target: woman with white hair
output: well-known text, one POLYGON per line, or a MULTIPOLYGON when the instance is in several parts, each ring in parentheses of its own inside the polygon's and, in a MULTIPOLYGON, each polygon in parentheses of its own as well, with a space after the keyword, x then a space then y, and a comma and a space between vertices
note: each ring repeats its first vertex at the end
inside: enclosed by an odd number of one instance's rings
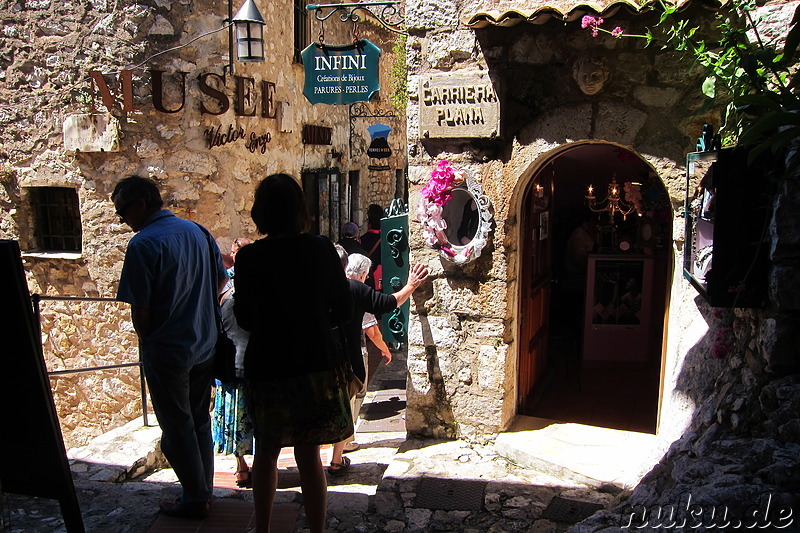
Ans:
MULTIPOLYGON (((416 264, 411 268, 406 285, 393 294, 385 294, 375 290, 364 283, 369 274, 372 263, 368 257, 357 253, 349 255, 345 272, 353 299, 353 318, 344 324, 343 328, 346 344, 345 349, 355 375, 365 383, 367 374, 361 348, 361 336, 364 313, 381 314, 386 313, 405 303, 414 291, 428 277, 428 269, 423 265, 416 264)), ((335 476, 342 473, 350 466, 350 459, 342 456, 346 440, 334 444, 328 472, 335 476)), ((391 359, 388 350, 383 355, 387 355, 387 364, 391 359)), ((354 418, 357 417, 357 412, 353 412, 354 418)))

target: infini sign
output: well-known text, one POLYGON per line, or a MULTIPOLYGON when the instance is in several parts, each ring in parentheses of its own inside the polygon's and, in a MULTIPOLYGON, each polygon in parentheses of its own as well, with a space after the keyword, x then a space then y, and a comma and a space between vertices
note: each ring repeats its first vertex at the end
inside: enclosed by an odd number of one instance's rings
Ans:
POLYGON ((378 64, 381 52, 380 48, 366 39, 362 39, 353 44, 340 46, 321 45, 314 42, 301 52, 305 73, 304 94, 311 104, 319 103, 341 105, 362 101, 369 101, 373 94, 380 89, 378 64))
POLYGON ((419 92, 420 102, 420 135, 424 138, 481 138, 494 137, 499 134, 500 118, 500 106, 496 91, 487 73, 482 71, 456 71, 456 72, 421 75, 419 92))

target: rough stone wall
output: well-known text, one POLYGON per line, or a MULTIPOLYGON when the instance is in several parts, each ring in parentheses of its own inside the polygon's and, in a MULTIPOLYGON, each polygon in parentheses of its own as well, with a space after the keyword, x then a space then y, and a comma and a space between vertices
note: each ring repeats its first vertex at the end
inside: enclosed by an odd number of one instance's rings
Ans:
MULTIPOLYGON (((407 426, 412 433, 435 436, 481 436, 504 429, 515 416, 518 247, 521 197, 539 162, 571 143, 588 140, 606 142, 632 149, 650 165, 666 187, 673 210, 672 277, 670 292, 659 438, 664 451, 690 427, 693 413, 707 410, 717 377, 730 365, 765 380, 767 365, 757 363, 752 371, 743 370, 744 361, 767 357, 754 339, 762 335, 762 317, 745 312, 737 321, 739 344, 750 346, 751 354, 727 363, 711 357, 715 332, 724 326, 681 275, 684 230, 681 216, 685 194, 684 154, 691 151, 704 122, 720 124, 720 108, 708 110, 699 89, 702 75, 690 58, 632 39, 595 38, 577 22, 471 30, 458 25, 458 17, 473 8, 473 4, 431 1, 411 2, 411 35, 408 45, 410 105, 408 116, 409 156, 412 207, 439 158, 472 170, 493 204, 494 224, 491 241, 479 259, 462 267, 441 260, 422 240, 419 226, 413 224, 415 260, 429 264, 433 278, 428 291, 414 294, 415 317, 409 344, 409 388, 407 426), (487 70, 501 96, 501 137, 475 140, 424 139, 420 134, 418 85, 420 76, 436 72, 453 72, 464 70, 487 70), (572 67, 583 57, 599 58, 609 71, 603 90, 593 95, 583 94, 572 76, 572 67)), ((609 23, 625 28, 626 33, 641 34, 657 22, 651 15, 630 16, 618 12, 609 23)), ((767 22, 789 21, 795 3, 766 6, 767 22)), ((705 29, 714 14, 690 6, 686 12, 705 29)), ((733 399, 752 378, 726 388, 733 399)), ((719 399, 724 410, 743 403, 719 399)))
MULTIPOLYGON (((82 227, 81 254, 23 254, 30 292, 50 296, 114 297, 130 231, 115 215, 109 196, 117 180, 133 173, 152 176, 159 182, 166 205, 178 215, 206 225, 225 252, 236 237, 258 238, 249 216, 253 190, 260 179, 272 172, 287 172, 299 178, 302 170, 338 167, 345 178, 350 170, 360 170, 362 212, 369 201, 388 205, 395 192, 395 172, 370 172, 371 162, 363 151, 350 154, 351 130, 347 106, 310 105, 303 95, 303 66, 293 62, 293 4, 287 0, 257 3, 266 22, 265 63, 235 63, 235 75, 255 78, 257 113, 261 112, 259 82, 275 83, 275 102, 288 102, 292 120, 234 115, 235 86, 230 76, 222 89, 232 104, 223 115, 202 114, 200 106, 214 107, 218 102, 201 93, 198 78, 203 73, 223 74, 228 54, 227 29, 189 42, 201 34, 222 28, 228 4, 219 0, 91 2, 24 1, 8 1, 1 10, 0 57, 0 125, 4 131, 0 155, 0 238, 19 240, 23 252, 34 251, 30 186, 74 187, 78 194, 82 227), (89 112, 93 90, 88 71, 102 71, 112 91, 117 91, 116 72, 141 64, 133 73, 134 112, 123 112, 121 98, 107 111, 98 92, 93 98, 99 113, 109 112, 119 124, 119 152, 66 152, 61 127, 68 117, 89 112), (229 126, 272 137, 264 152, 248 150, 243 140, 209 148, 205 131, 219 126, 224 134, 229 126), (164 70, 164 107, 175 111, 182 101, 180 72, 186 72, 184 107, 175 113, 159 113, 153 105, 150 69, 164 70), (302 125, 324 126, 333 130, 331 146, 302 144, 302 125), (158 53, 181 44, 185 47, 153 57, 158 53)), ((42 306, 45 350, 49 370, 136 361, 136 344, 127 307, 119 304, 83 304, 44 301, 42 306)), ((140 415, 138 370, 132 369, 51 378, 67 445, 83 444, 88 438, 140 415)), ((381 45, 381 100, 367 104, 373 109, 391 109, 388 93, 393 38, 373 27, 361 32, 381 45)), ((395 155, 380 162, 394 169, 405 169, 404 120, 397 116, 388 123, 395 129, 389 139, 395 155)), ((351 26, 337 21, 326 23, 326 44, 343 44, 352 41, 351 26)), ((352 134, 357 146, 370 138, 365 128, 378 120, 361 120, 352 134)), ((316 39, 320 24, 312 20, 310 38, 316 39)))

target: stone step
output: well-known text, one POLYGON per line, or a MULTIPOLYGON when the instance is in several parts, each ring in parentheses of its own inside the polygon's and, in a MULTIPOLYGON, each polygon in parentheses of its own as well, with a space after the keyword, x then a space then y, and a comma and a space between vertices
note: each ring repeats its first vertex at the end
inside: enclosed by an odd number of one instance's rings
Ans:
POLYGON ((532 417, 518 416, 510 429, 498 435, 495 441, 495 451, 501 456, 525 468, 549 474, 557 478, 599 488, 612 486, 622 489, 634 487, 640 480, 658 461, 665 451, 660 448, 656 435, 569 423, 564 423, 532 417))
POLYGON ((135 478, 149 471, 168 466, 160 447, 161 430, 157 425, 145 426, 141 417, 101 435, 84 446, 72 448, 66 451, 73 477, 94 481, 117 482, 135 478))

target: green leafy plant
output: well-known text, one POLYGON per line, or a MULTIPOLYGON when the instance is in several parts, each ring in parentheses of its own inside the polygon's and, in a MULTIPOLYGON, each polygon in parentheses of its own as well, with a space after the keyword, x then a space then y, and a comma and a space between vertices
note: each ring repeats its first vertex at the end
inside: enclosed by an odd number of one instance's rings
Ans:
POLYGON ((391 84, 392 92, 390 98, 396 109, 400 112, 405 112, 408 102, 407 79, 407 68, 405 50, 407 39, 405 35, 399 36, 392 49, 394 59, 391 72, 391 84))
POLYGON ((661 1, 656 7, 661 13, 655 33, 650 30, 644 35, 627 35, 620 26, 608 31, 600 26, 604 22, 602 18, 588 15, 582 19, 582 27, 591 30, 593 37, 605 32, 615 38, 632 37, 646 39, 648 45, 654 42, 661 42, 664 49, 671 49, 692 55, 696 63, 705 68, 706 76, 699 90, 713 102, 725 106, 725 120, 720 129, 726 144, 739 144, 750 148, 749 155, 751 162, 766 152, 776 155, 783 154, 789 156, 787 172, 793 172, 800 164, 800 153, 787 151, 791 143, 800 138, 800 79, 797 75, 797 50, 800 43, 800 5, 790 21, 782 52, 764 42, 753 16, 756 6, 753 0, 733 0, 728 8, 719 10, 712 32, 714 38, 700 38, 699 28, 680 16, 676 6, 661 1))
MULTIPOLYGON (((800 81, 794 74, 797 48, 800 41, 800 6, 796 10, 788 29, 782 53, 764 43, 752 14, 756 4, 748 0, 734 0, 730 10, 719 15, 717 29, 722 33, 719 42, 708 42, 697 38, 697 27, 690 27, 685 20, 677 20, 675 7, 661 3, 663 11, 660 21, 667 37, 667 45, 693 54, 697 62, 705 68, 708 74, 701 87, 702 93, 715 100, 720 94, 728 99, 725 122, 721 127, 731 140, 750 148, 749 156, 751 161, 768 151, 775 155, 783 151, 794 140, 800 138, 800 101, 797 92, 800 81)), ((793 170, 799 162, 795 159, 788 170, 793 170)))

